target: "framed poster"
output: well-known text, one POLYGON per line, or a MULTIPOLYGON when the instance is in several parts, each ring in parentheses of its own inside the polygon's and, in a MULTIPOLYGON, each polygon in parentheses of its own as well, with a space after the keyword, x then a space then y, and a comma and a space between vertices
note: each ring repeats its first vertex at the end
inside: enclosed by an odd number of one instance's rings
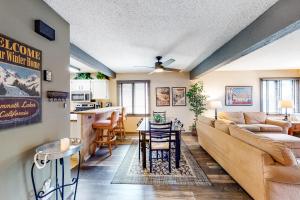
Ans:
POLYGON ((252 106, 253 104, 252 90, 252 86, 226 86, 225 89, 225 105, 228 106, 252 106))
POLYGON ((156 106, 170 106, 170 88, 168 87, 157 87, 156 90, 156 106))
POLYGON ((186 106, 186 87, 172 87, 172 106, 186 106))
POLYGON ((41 80, 42 58, 42 52, 39 50, 1 34, 0 35, 0 129, 2 129, 40 122, 41 120, 41 80))

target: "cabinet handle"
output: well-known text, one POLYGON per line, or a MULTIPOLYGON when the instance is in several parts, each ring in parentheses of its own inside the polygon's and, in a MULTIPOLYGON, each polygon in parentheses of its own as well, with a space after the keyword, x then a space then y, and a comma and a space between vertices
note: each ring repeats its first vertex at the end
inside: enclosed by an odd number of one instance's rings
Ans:
POLYGON ((93 117, 90 115, 89 114, 88 119, 91 119, 93 117))

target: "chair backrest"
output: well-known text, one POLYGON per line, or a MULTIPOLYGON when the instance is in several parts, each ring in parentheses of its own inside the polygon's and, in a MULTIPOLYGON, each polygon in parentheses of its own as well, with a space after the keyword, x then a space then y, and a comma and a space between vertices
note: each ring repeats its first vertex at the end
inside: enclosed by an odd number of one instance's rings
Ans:
POLYGON ((127 116, 126 109, 125 107, 122 107, 121 116, 123 120, 125 120, 127 116))
POLYGON ((150 149, 151 147, 151 143, 154 142, 171 142, 172 124, 172 122, 164 123, 157 123, 149 122, 149 126, 150 144, 150 149))
POLYGON ((164 122, 166 119, 166 111, 153 111, 153 117, 157 115, 159 115, 164 122))
POLYGON ((119 119, 119 112, 117 111, 113 111, 111 114, 111 118, 110 116, 111 122, 111 126, 113 127, 117 126, 117 123, 119 119))

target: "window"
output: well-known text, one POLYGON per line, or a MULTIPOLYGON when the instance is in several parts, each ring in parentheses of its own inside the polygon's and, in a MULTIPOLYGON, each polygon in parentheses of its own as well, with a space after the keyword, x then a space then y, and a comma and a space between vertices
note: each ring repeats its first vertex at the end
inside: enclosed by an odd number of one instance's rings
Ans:
POLYGON ((117 81, 118 103, 118 105, 125 107, 128 114, 137 115, 142 115, 149 114, 150 107, 149 100, 150 81, 148 80, 129 80, 127 81, 117 81))
POLYGON ((294 104, 294 108, 293 109, 289 109, 288 112, 291 112, 298 113, 300 109, 299 104, 299 83, 300 79, 298 78, 273 78, 269 79, 261 79, 261 110, 269 114, 281 114, 285 112, 285 110, 278 107, 279 101, 283 99, 288 100, 292 100, 294 104))

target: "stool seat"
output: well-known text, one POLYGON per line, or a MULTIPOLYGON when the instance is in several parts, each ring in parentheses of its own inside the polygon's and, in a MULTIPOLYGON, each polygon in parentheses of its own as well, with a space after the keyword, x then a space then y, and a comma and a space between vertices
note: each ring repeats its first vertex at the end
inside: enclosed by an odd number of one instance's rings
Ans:
POLYGON ((115 147, 117 147, 115 131, 115 129, 117 125, 119 113, 115 111, 114 110, 111 114, 111 120, 104 119, 95 121, 92 125, 92 128, 95 129, 96 136, 94 142, 95 145, 93 145, 94 149, 93 150, 94 154, 93 152, 94 155, 97 147, 98 146, 101 148, 102 145, 107 145, 109 150, 109 154, 112 155, 112 145, 114 144, 115 147), (107 132, 103 132, 106 128, 107 132))
POLYGON ((92 127, 96 129, 96 128, 100 128, 109 127, 111 124, 111 120, 99 120, 95 122, 92 124, 92 127))

